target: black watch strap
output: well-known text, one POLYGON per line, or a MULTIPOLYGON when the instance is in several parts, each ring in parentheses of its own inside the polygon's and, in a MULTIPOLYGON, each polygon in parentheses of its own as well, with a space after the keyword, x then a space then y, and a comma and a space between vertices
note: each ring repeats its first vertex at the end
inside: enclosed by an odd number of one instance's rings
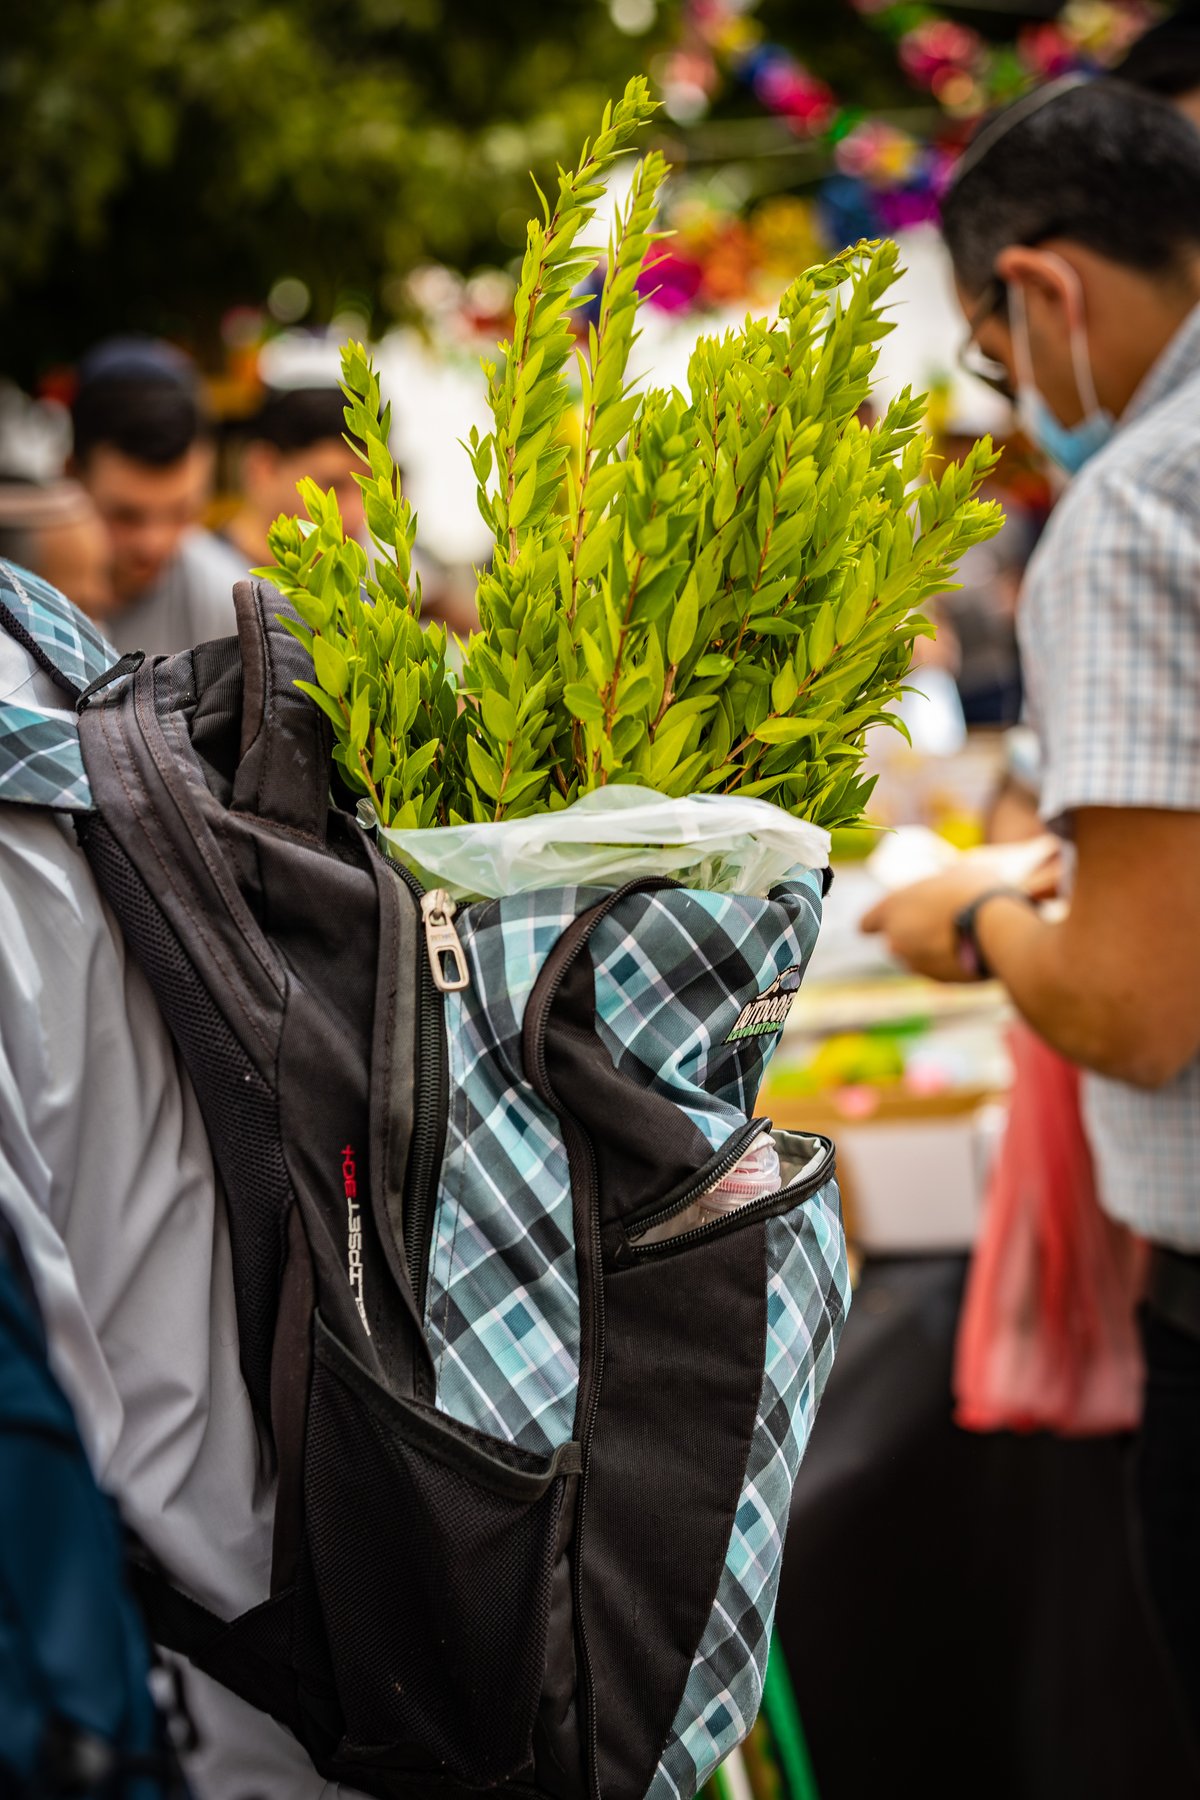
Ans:
POLYGON ((983 980, 992 979, 993 972, 979 942, 977 931, 977 920, 980 910, 990 901, 1002 897, 1018 900, 1025 905, 1032 905, 1030 898, 1023 890, 1011 885, 998 885, 984 891, 958 913, 954 921, 957 953, 960 966, 968 979, 983 980))

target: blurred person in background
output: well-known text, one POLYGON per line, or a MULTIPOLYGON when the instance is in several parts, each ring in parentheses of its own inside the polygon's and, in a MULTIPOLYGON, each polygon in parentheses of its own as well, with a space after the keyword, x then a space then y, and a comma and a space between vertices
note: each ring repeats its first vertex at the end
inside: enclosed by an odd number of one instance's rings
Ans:
POLYGON ((1183 4, 1138 39, 1113 73, 1118 79, 1169 100, 1200 128, 1200 0, 1183 0, 1183 4))
MULTIPOLYGON (((49 1364, 75 1417, 95 1478, 148 1551, 195 1597, 229 1618, 268 1597, 276 1473, 242 1377, 228 1215, 195 1090, 140 965, 131 955, 80 846, 74 822, 93 807, 78 737, 75 691, 110 669, 113 653, 90 622, 36 575, 0 560, 0 745, 0 1315, 3 1311, 3 1232, 9 1226, 18 1243, 44 1330, 49 1364), (46 670, 47 658, 70 678, 68 687, 46 670)), ((187 1773, 198 1800, 353 1800, 352 1790, 324 1781, 294 1735, 192 1665, 184 1665, 186 1702, 198 1735, 187 1773)), ((89 1595, 80 1572, 83 1544, 55 1580, 36 1580, 39 1543, 26 1529, 28 1612, 57 1600, 67 1615, 52 1675, 71 1678, 80 1648, 105 1625, 104 1595, 89 1595)), ((21 1617, 4 1589, 24 1489, 0 1456, 0 1795, 11 1800, 4 1763, 20 1747, 5 1708, 6 1647, 21 1617)), ((69 1788, 77 1800, 152 1800, 141 1791, 98 1780, 69 1788)), ((20 1398, 0 1359, 0 1449, 20 1398)), ((78 1535, 76 1520, 61 1509, 38 1520, 47 1537, 58 1527, 78 1535)), ((29 1699, 44 1709, 57 1695, 45 1679, 29 1699)), ((25 1800, 50 1800, 50 1788, 19 1789, 25 1800)), ((40 1422, 26 1406, 19 1423, 33 1432, 40 1422)))
POLYGON ((103 624, 114 605, 109 538, 88 493, 77 483, 65 480, 45 484, 14 480, 0 480, 0 557, 35 572, 68 597, 86 613, 103 624))
POLYGON ((865 920, 909 966, 941 980, 998 976, 1023 1017, 1054 1050, 1085 1069, 1084 1110, 1103 1205, 1153 1246, 1142 1328, 1147 1380, 1134 1481, 1144 1572, 1183 1708, 1200 1743, 1200 940, 1195 924, 1200 880, 1200 136, 1173 107, 1121 83, 1065 81, 1023 98, 982 126, 962 158, 943 207, 943 227, 979 371, 1014 395, 1027 432, 1070 478, 1029 566, 1018 615, 1027 697, 1042 756, 1041 817, 1071 848, 1070 908, 1063 919, 1044 918, 983 853, 883 901, 865 920))
POLYGON ((86 488, 107 530, 112 556, 113 605, 104 622, 105 633, 121 652, 139 648, 150 654, 173 652, 235 631, 232 585, 245 574, 244 560, 198 524, 211 495, 215 449, 195 370, 187 357, 169 345, 144 338, 109 339, 84 357, 72 409, 73 451, 68 471, 86 488))
MULTIPOLYGON (((1005 521, 995 539, 969 547, 958 567, 956 589, 938 598, 934 614, 940 636, 950 637, 958 652, 952 664, 967 726, 1006 726, 1015 724, 1020 712, 1021 682, 1016 627, 1016 610, 1021 578, 1037 537, 1033 521, 1013 495, 993 479, 983 487, 984 497, 999 499, 1005 508, 1005 521)), ((947 461, 960 461, 980 433, 959 430, 946 435, 942 445, 947 461)))
MULTIPOLYGON (((238 466, 239 506, 221 527, 220 536, 236 554, 244 571, 273 563, 267 531, 280 513, 295 514, 298 509, 297 483, 310 476, 323 491, 334 490, 347 535, 366 541, 363 497, 354 475, 365 468, 345 439, 344 398, 339 387, 327 384, 270 390, 261 407, 241 431, 243 445, 238 466)), ((473 583, 456 582, 452 573, 418 552, 414 561, 422 582, 422 615, 427 621, 438 620, 464 635, 477 626, 473 583)))
POLYGON ((345 440, 344 395, 333 385, 269 392, 259 411, 244 428, 239 470, 240 504, 220 532, 248 569, 273 562, 267 536, 269 527, 281 513, 294 514, 298 509, 297 483, 310 476, 323 491, 334 490, 348 536, 362 536, 364 520, 362 494, 353 476, 364 467, 345 440))

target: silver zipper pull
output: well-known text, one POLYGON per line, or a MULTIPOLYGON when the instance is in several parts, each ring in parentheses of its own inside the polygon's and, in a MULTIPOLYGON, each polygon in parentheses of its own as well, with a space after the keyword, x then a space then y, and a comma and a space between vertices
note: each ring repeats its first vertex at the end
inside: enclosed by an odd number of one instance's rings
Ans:
POLYGON ((422 896, 421 907, 425 929, 428 958, 435 986, 442 992, 460 992, 470 985, 469 971, 462 945, 453 923, 456 907, 446 890, 435 889, 422 896), (448 957, 453 973, 447 973, 443 958, 448 957))

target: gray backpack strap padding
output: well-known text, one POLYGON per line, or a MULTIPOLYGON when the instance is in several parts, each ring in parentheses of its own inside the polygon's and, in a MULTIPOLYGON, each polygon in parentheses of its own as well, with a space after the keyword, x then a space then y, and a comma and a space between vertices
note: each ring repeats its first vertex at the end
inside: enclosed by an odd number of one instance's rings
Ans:
POLYGON ((244 679, 240 763, 234 780, 233 807, 323 840, 328 812, 331 728, 323 713, 294 684, 297 679, 313 680, 312 658, 279 621, 280 613, 298 622, 296 613, 269 581, 254 579, 236 583, 234 594, 244 679))

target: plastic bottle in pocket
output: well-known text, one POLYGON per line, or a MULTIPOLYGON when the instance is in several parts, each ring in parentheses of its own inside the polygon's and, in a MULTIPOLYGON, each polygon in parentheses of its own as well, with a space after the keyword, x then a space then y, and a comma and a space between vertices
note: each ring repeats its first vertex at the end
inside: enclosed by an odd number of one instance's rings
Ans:
POLYGON ((782 1184, 781 1165, 774 1139, 768 1131, 757 1137, 734 1165, 695 1203, 701 1215, 700 1223, 734 1212, 751 1201, 778 1191, 782 1184))
POLYGON ((777 1192, 782 1184, 781 1166, 776 1146, 770 1132, 762 1132, 751 1144, 735 1164, 708 1190, 680 1211, 639 1236, 638 1243, 648 1244, 679 1236, 733 1213, 760 1197, 777 1192))

